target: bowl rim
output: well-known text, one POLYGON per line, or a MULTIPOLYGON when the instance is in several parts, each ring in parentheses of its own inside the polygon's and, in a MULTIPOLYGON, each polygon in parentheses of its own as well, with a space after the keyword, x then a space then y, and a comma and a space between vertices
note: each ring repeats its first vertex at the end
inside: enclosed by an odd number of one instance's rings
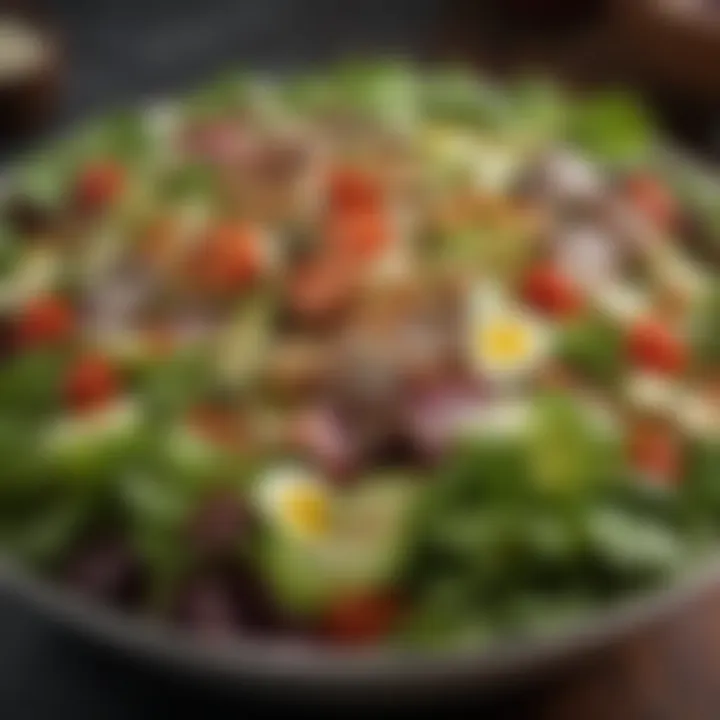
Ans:
POLYGON ((8 592, 49 619, 85 637, 192 675, 248 681, 261 685, 278 682, 330 690, 351 686, 357 690, 406 687, 421 694, 439 686, 477 684, 525 672, 579 653, 584 653, 629 636, 671 616, 690 602, 720 586, 720 559, 705 563, 673 584, 619 601, 611 606, 597 609, 561 626, 556 632, 513 639, 498 637, 487 644, 465 648, 446 648, 437 650, 377 648, 365 650, 317 646, 301 641, 289 641, 238 635, 218 643, 206 642, 189 632, 160 620, 134 615, 89 599, 70 589, 23 570, 10 559, 3 557, 0 561, 0 590, 8 592))

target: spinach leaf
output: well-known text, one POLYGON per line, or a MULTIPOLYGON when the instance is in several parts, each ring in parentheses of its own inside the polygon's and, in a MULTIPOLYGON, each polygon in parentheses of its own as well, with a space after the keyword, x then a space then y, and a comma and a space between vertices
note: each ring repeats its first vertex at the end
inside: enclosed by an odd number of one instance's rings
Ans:
POLYGON ((13 358, 7 363, 0 375, 0 408, 5 412, 10 413, 17 418, 29 418, 43 416, 59 407, 60 399, 62 371, 66 363, 65 353, 39 350, 26 353, 13 358))
POLYGON ((653 125, 645 109, 635 97, 619 91, 607 91, 581 98, 572 105, 569 120, 568 136, 571 142, 600 162, 612 166, 623 166, 632 165, 647 159, 655 141, 653 125))

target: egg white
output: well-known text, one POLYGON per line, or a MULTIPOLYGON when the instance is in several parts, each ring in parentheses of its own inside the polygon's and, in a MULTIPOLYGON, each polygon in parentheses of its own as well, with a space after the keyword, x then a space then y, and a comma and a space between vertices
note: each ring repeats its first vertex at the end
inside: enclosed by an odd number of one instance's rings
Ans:
POLYGON ((490 379, 500 381, 521 379, 539 368, 548 357, 552 346, 552 331, 546 323, 513 303, 496 287, 488 286, 476 289, 471 296, 466 338, 469 357, 473 370, 490 379), (501 348, 504 342, 521 344, 519 348, 501 348), (500 337, 502 333, 510 333, 510 339, 500 337))
POLYGON ((271 469, 260 479, 256 492, 256 500, 259 511, 276 529, 297 539, 308 541, 318 541, 326 537, 330 530, 328 521, 330 516, 332 500, 328 487, 320 478, 307 468, 289 465, 271 469), (316 510, 321 516, 314 527, 315 520, 303 517, 292 504, 304 498, 317 503, 316 510))

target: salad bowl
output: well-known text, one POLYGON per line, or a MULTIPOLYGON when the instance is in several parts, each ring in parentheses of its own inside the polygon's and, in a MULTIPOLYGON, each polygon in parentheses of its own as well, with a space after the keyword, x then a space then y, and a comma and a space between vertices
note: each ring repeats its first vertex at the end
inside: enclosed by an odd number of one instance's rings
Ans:
POLYGON ((463 694, 547 671, 679 614, 717 587, 716 528, 720 519, 717 324, 720 301, 719 185, 710 172, 667 147, 642 104, 620 90, 569 97, 545 78, 519 78, 500 85, 455 68, 421 69, 394 62, 352 64, 286 78, 236 73, 188 97, 102 117, 24 160, 8 173, 2 222, 0 446, 8 462, 0 488, 1 585, 74 631, 131 657, 197 677, 273 696, 394 702, 463 694))

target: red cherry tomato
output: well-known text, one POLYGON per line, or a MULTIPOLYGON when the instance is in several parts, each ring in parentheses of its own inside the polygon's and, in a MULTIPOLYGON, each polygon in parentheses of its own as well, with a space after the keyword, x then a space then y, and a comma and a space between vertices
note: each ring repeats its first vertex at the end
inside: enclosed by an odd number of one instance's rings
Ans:
POLYGON ((262 270, 262 250, 257 232, 248 225, 227 223, 218 226, 210 233, 201 247, 190 268, 190 272, 197 278, 205 289, 223 293, 241 289, 256 279, 262 270))
POLYGON ((328 609, 323 619, 324 634, 331 642, 348 646, 368 645, 378 641, 388 634, 399 614, 399 605, 396 599, 384 594, 364 594, 338 598, 328 609))
POLYGON ((377 211, 353 210, 334 215, 329 218, 326 230, 328 245, 333 251, 358 260, 369 260, 376 257, 392 241, 392 231, 389 219, 385 214, 377 211))
POLYGON ((72 308, 63 298, 55 296, 47 296, 34 299, 28 303, 19 315, 17 326, 17 339, 21 347, 30 348, 59 342, 67 338, 73 330, 74 322, 74 316, 72 308))
POLYGON ((650 320, 644 320, 635 324, 630 330, 627 341, 628 354, 632 362, 645 370, 673 375, 680 374, 687 368, 689 360, 687 347, 666 326, 659 322, 650 320))
POLYGON ((649 174, 638 173, 630 177, 625 184, 625 190, 626 196, 634 207, 657 227, 662 230, 669 230, 676 225, 679 214, 679 206, 676 199, 668 188, 657 178, 649 174))
POLYGON ((70 369, 65 379, 65 399, 68 406, 77 411, 83 411, 95 409, 104 405, 117 396, 120 388, 120 380, 114 367, 106 357, 98 355, 87 355, 78 359, 70 369))
POLYGON ((650 421, 646 421, 638 424, 631 432, 629 449, 630 461, 633 469, 646 478, 665 484, 677 481, 681 475, 682 455, 681 444, 675 432, 667 424, 650 421))
POLYGON ((330 211, 342 213, 348 211, 374 211, 380 206, 382 198, 381 189, 377 180, 368 173, 355 168, 339 167, 329 173, 328 184, 328 198, 330 211))
POLYGON ((558 318, 569 317, 578 313, 584 307, 584 298, 572 280, 552 264, 542 264, 530 269, 523 280, 521 292, 524 299, 534 309, 558 318))
POLYGON ((88 210, 100 210, 115 201, 124 191, 126 183, 126 172, 124 167, 113 161, 96 161, 84 167, 80 172, 76 180, 75 191, 76 200, 81 207, 88 210))

